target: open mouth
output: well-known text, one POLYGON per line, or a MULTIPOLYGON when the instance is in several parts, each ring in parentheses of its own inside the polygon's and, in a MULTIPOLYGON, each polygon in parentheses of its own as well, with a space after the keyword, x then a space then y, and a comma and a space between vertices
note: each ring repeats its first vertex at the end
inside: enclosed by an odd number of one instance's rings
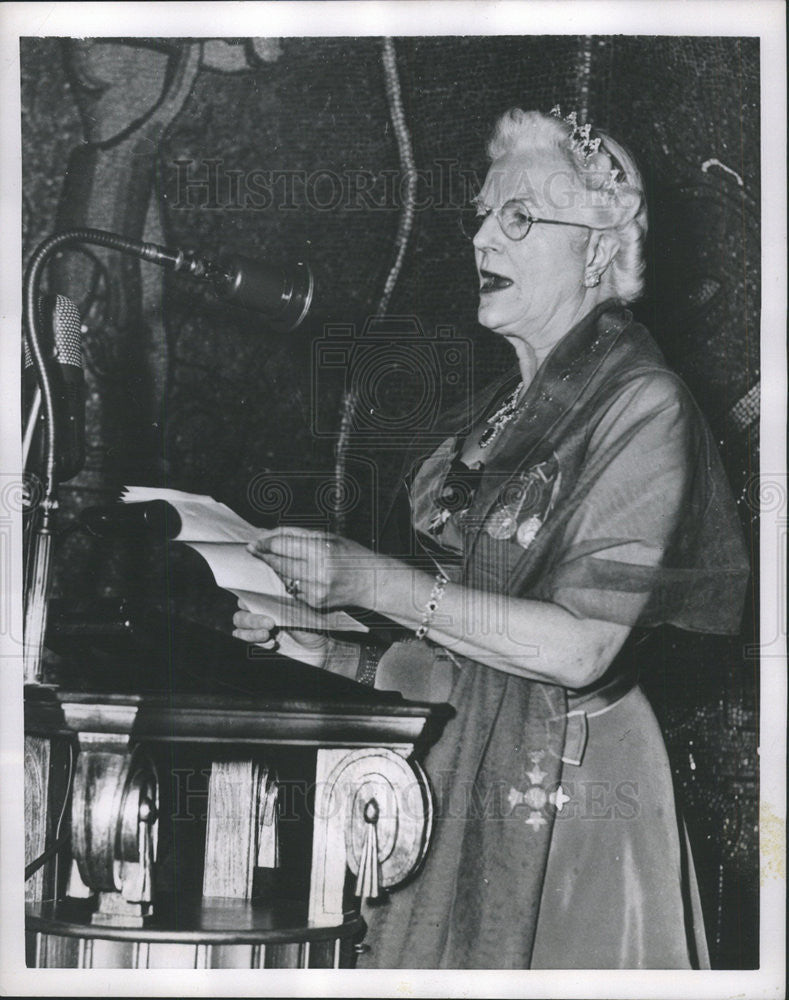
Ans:
POLYGON ((480 293, 485 294, 504 289, 509 287, 513 284, 512 280, 502 275, 487 270, 481 269, 479 273, 481 278, 480 293))

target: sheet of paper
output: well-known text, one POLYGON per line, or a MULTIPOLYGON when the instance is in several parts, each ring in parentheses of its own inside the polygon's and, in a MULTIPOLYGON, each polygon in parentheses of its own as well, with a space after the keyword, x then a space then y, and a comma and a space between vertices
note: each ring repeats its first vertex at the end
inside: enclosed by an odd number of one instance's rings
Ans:
POLYGON ((228 507, 212 498, 170 489, 132 486, 124 488, 121 498, 124 503, 147 502, 161 499, 171 504, 181 516, 182 528, 175 540, 185 543, 205 559, 211 570, 217 585, 237 595, 247 610, 272 617, 280 627, 290 628, 368 632, 368 628, 343 611, 319 612, 287 594, 283 581, 268 564, 247 551, 246 544, 255 538, 259 531, 228 507))
POLYGON ((238 589, 245 591, 277 596, 285 596, 286 592, 282 580, 268 564, 252 555, 243 544, 228 542, 190 542, 185 543, 203 557, 210 567, 218 585, 234 592, 238 589))
POLYGON ((242 609, 258 614, 268 615, 282 628, 321 630, 336 630, 354 632, 368 632, 369 628, 343 611, 318 612, 302 602, 286 596, 281 597, 229 588, 239 599, 239 604, 242 609))

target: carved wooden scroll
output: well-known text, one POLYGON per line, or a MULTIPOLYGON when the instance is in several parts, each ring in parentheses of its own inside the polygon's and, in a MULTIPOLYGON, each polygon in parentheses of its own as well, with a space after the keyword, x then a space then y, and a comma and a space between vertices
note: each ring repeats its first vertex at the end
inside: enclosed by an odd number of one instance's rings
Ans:
POLYGON ((141 748, 128 752, 126 739, 102 736, 95 746, 86 745, 84 734, 77 764, 72 805, 72 827, 73 849, 79 879, 87 890, 98 893, 98 907, 92 918, 95 923, 121 923, 127 926, 140 926, 152 912, 153 896, 152 875, 157 843, 159 798, 157 775, 153 764, 141 748))
POLYGON ((356 894, 368 897, 378 895, 380 889, 396 886, 418 867, 427 849, 432 826, 432 803, 426 777, 418 764, 388 748, 348 750, 326 749, 318 751, 309 918, 314 924, 327 925, 342 920, 344 887, 347 867, 357 876, 356 894))

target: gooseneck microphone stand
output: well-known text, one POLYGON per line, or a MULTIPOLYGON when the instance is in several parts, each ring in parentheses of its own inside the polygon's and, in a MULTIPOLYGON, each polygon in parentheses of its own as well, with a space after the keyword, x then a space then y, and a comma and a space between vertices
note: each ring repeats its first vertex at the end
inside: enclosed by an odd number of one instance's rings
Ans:
MULTIPOLYGON (((226 264, 216 263, 192 252, 139 241, 102 230, 83 228, 57 233, 43 241, 34 252, 26 269, 23 286, 23 321, 29 349, 36 372, 46 426, 43 494, 40 502, 30 515, 33 520, 28 551, 25 555, 23 666, 25 683, 41 685, 43 678, 43 653, 51 579, 52 547, 58 508, 57 452, 59 431, 52 389, 41 343, 38 306, 40 282, 44 267, 53 253, 73 244, 92 244, 116 250, 165 267, 172 271, 208 281, 219 296, 267 314, 276 328, 288 331, 297 328, 309 310, 313 293, 313 276, 308 266, 300 260, 288 270, 239 256, 230 257, 226 264)), ((25 447, 27 452, 28 436, 26 432, 25 447)))

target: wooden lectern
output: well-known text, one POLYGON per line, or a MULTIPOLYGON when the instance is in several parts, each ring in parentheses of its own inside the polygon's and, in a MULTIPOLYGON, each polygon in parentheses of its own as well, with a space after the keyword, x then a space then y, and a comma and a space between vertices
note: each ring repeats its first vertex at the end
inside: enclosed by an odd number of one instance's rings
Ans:
POLYGON ((350 967, 365 934, 358 899, 376 898, 415 872, 428 848, 432 818, 432 793, 417 760, 453 712, 449 706, 411 703, 394 693, 372 691, 345 679, 254 648, 211 630, 150 611, 137 622, 121 621, 114 630, 76 623, 48 640, 61 659, 48 676, 54 683, 25 689, 26 827, 28 964, 39 967, 224 968, 350 967))

